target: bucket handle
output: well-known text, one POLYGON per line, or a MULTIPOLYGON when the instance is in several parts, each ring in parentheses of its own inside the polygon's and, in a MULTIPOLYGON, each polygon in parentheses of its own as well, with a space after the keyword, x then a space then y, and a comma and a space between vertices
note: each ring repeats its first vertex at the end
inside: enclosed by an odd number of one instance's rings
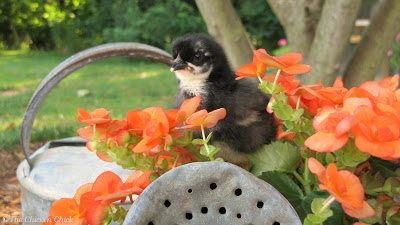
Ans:
POLYGON ((113 43, 105 44, 90 48, 77 53, 71 56, 55 67, 41 82, 34 92, 29 102, 23 118, 20 137, 21 144, 24 152, 25 157, 30 167, 33 168, 33 164, 30 158, 31 150, 29 146, 30 145, 31 133, 34 120, 37 112, 44 99, 55 86, 63 79, 76 70, 86 65, 99 60, 119 56, 126 56, 149 59, 165 64, 170 65, 172 59, 170 54, 163 50, 149 45, 139 43, 127 42, 121 42, 117 43, 113 43))

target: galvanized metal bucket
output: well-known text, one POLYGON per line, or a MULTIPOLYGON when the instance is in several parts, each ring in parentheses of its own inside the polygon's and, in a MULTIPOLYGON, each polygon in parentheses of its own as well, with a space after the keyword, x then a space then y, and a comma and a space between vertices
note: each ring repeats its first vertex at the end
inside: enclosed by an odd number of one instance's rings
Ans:
POLYGON ((119 56, 126 56, 143 58, 169 65, 171 57, 168 53, 162 50, 148 45, 137 43, 111 43, 88 49, 71 56, 56 67, 44 78, 35 91, 29 103, 23 119, 21 134, 21 142, 26 159, 19 164, 17 171, 17 175, 21 188, 22 220, 23 224, 41 224, 48 216, 50 206, 54 201, 64 197, 72 197, 75 191, 80 185, 94 181, 97 176, 104 171, 112 171, 120 175, 123 180, 133 171, 125 170, 115 164, 102 161, 97 158, 95 154, 87 150, 85 146, 84 140, 77 138, 70 138, 53 141, 51 141, 39 149, 32 155, 29 146, 32 127, 36 113, 44 99, 53 88, 62 80, 74 71, 86 65, 99 60, 119 56))
POLYGON ((201 162, 187 164, 176 168, 166 173, 154 181, 136 200, 128 212, 123 225, 158 225, 175 224, 184 225, 188 224, 195 225, 302 225, 296 212, 289 202, 275 188, 241 168, 227 162, 201 162))

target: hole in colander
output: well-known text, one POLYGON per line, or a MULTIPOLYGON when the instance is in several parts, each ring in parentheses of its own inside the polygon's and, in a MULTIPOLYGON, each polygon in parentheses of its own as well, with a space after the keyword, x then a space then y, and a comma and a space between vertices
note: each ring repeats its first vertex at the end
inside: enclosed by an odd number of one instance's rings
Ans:
POLYGON ((149 225, 153 225, 155 224, 151 221, 147 224, 149 225))
POLYGON ((192 193, 192 189, 188 189, 187 191, 188 193, 192 193))
POLYGON ((239 188, 235 190, 235 194, 236 196, 240 196, 242 194, 242 190, 239 188))
POLYGON ((208 212, 208 208, 206 207, 202 207, 201 210, 202 215, 203 214, 207 214, 208 212))
POLYGON ((226 211, 225 207, 221 207, 220 209, 219 207, 219 213, 221 214, 225 214, 226 212, 226 211))
POLYGON ((192 213, 186 213, 185 216, 187 220, 191 220, 193 217, 192 213))
POLYGON ((275 221, 273 224, 274 225, 280 225, 280 222, 275 221))
POLYGON ((264 205, 265 204, 261 201, 258 201, 257 203, 257 207, 261 209, 264 205))
POLYGON ((164 202, 164 206, 168 208, 171 204, 172 203, 168 200, 165 200, 164 202))
POLYGON ((210 185, 210 189, 213 190, 217 188, 217 184, 215 183, 211 183, 210 185))
POLYGON ((235 216, 239 219, 241 218, 241 214, 239 213, 235 216))

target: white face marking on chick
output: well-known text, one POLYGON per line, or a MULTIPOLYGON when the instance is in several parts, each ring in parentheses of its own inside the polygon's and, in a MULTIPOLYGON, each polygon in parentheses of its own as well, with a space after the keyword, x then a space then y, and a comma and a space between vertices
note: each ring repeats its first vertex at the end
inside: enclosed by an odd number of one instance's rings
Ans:
MULTIPOLYGON (((205 87, 206 85, 207 79, 212 71, 212 67, 211 67, 206 71, 204 73, 204 68, 200 66, 197 66, 189 62, 187 63, 188 67, 184 69, 174 71, 177 78, 179 79, 180 83, 180 88, 184 91, 193 95, 205 95, 206 93, 205 87)), ((180 60, 180 56, 178 55, 176 60, 180 60)))

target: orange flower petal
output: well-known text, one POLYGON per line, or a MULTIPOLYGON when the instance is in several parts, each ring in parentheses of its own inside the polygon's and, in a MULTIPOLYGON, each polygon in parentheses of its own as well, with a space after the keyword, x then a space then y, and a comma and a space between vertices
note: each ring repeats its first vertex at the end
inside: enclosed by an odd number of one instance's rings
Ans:
POLYGON ((206 128, 211 128, 215 126, 219 120, 224 119, 226 116, 226 109, 224 108, 219 108, 209 113, 205 119, 204 122, 203 126, 206 128))
POLYGON ((283 73, 281 74, 286 75, 296 75, 300 74, 309 73, 311 71, 311 67, 309 65, 303 64, 295 64, 295 65, 288 67, 287 67, 281 69, 283 73))
POLYGON ((131 131, 132 130, 137 133, 141 133, 141 132, 145 127, 150 120, 150 116, 148 113, 138 110, 129 110, 127 113, 127 121, 128 127, 131 131))
POLYGON ((375 215, 375 212, 373 208, 365 201, 364 200, 362 207, 360 208, 354 208, 350 206, 344 205, 342 204, 343 209, 347 215, 360 219, 365 219, 375 215))
POLYGON ((50 209, 50 211, 49 213, 51 217, 55 217, 57 216, 66 218, 71 216, 74 217, 78 215, 79 215, 79 206, 75 200, 76 199, 66 198, 61 198, 53 203, 50 209))
POLYGON ((93 130, 93 126, 86 126, 88 127, 81 128, 80 127, 77 131, 78 136, 88 141, 90 141, 93 137, 94 135, 93 130))
POLYGON ((257 66, 254 64, 247 64, 240 67, 239 68, 235 73, 238 77, 237 76, 236 80, 239 80, 244 78, 253 76, 256 77, 257 75, 257 66))
POLYGON ((93 184, 91 192, 96 193, 101 196, 104 196, 119 191, 123 183, 120 177, 114 173, 109 171, 105 171, 107 172, 104 172, 98 176, 93 184))
POLYGON ((78 108, 78 119, 77 117, 78 122, 89 125, 100 124, 106 123, 111 121, 111 119, 109 117, 109 113, 106 109, 102 108, 96 109, 91 113, 89 113, 82 108, 78 108))
POLYGON ((312 173, 316 174, 317 175, 321 174, 325 172, 325 168, 324 167, 319 161, 314 158, 309 158, 308 161, 308 167, 312 173))
POLYGON ((178 112, 176 117, 177 121, 182 122, 186 120, 189 116, 196 112, 197 109, 200 105, 201 101, 201 97, 199 96, 195 96, 195 97, 188 99, 185 100, 181 105, 178 112))
POLYGON ((259 50, 254 51, 254 56, 260 61, 265 64, 266 64, 267 67, 277 68, 280 69, 284 67, 285 65, 278 60, 274 57, 270 55, 264 51, 261 51, 261 49, 257 49, 259 50))
POLYGON ((348 112, 351 114, 353 114, 356 110, 357 108, 361 106, 365 106, 371 108, 372 108, 372 103, 369 98, 363 98, 353 97, 349 97, 351 98, 346 98, 343 103, 343 110, 348 112))
POLYGON ((80 199, 83 194, 91 191, 93 184, 94 183, 89 183, 85 184, 79 187, 75 194, 73 198, 74 198, 78 205, 80 203, 80 199))
MULTIPOLYGON (((355 208, 361 208, 363 204, 364 194, 364 189, 358 177, 352 173, 348 171, 344 170, 345 171, 339 171, 333 176, 336 176, 336 184, 331 183, 331 194, 333 194, 337 201, 343 204, 349 205, 355 208)), ((333 180, 333 179, 327 178, 333 180)), ((335 164, 330 164, 333 165, 335 164)), ((336 170, 337 172, 337 167, 336 170)))
POLYGON ((368 153, 372 155, 377 157, 384 158, 389 157, 393 155, 400 144, 400 140, 391 142, 381 142, 371 141, 361 135, 357 135, 355 138, 355 143, 359 150, 363 152, 368 153))
POLYGON ((203 123, 208 114, 207 110, 204 109, 197 112, 196 112, 186 119, 186 124, 198 127, 200 127, 203 123))
POLYGON ((295 64, 301 61, 302 59, 302 53, 292 52, 290 53, 283 54, 277 57, 277 58, 279 61, 287 66, 290 66, 295 64))
POLYGON ((349 135, 344 135, 337 137, 335 133, 321 132, 316 133, 308 138, 305 142, 305 146, 315 151, 320 152, 333 152, 339 149, 344 146, 347 142, 349 137, 347 136, 349 135))

